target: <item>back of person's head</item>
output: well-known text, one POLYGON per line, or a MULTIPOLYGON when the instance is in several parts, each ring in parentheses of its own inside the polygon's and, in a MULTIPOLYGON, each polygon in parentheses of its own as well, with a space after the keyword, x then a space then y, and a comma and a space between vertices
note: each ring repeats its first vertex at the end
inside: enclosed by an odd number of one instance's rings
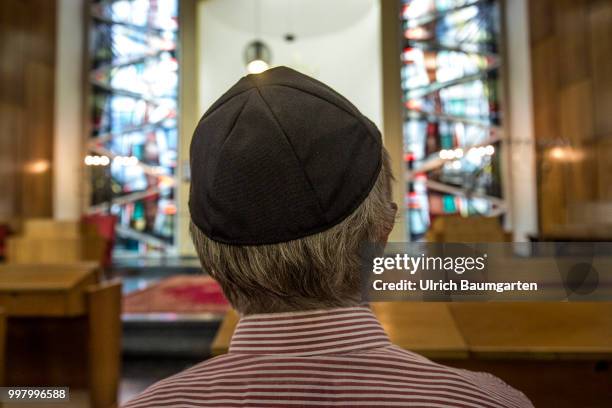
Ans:
POLYGON ((391 171, 388 157, 377 128, 346 99, 322 83, 285 67, 279 67, 260 74, 245 76, 218 100, 204 115, 195 131, 191 147, 191 178, 190 205, 192 238, 203 267, 219 282, 232 305, 240 312, 250 314, 351 306, 360 303, 360 248, 363 243, 384 241, 392 228, 396 209, 391 197, 391 171))

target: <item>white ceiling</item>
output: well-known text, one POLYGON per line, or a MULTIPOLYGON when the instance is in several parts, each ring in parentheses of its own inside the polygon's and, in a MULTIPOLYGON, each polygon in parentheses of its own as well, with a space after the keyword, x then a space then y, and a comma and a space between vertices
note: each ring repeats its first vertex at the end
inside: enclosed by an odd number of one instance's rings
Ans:
POLYGON ((260 34, 283 37, 287 33, 295 34, 297 41, 302 37, 308 37, 324 35, 343 30, 365 18, 373 5, 372 0, 207 0, 206 10, 210 13, 209 16, 230 27, 235 30, 256 34, 256 11, 259 6, 260 22, 260 34))

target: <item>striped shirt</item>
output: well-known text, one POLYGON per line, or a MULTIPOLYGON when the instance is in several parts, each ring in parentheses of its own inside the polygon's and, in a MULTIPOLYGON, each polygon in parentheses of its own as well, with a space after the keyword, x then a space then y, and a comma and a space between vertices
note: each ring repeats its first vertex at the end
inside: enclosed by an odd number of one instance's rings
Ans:
POLYGON ((367 306, 292 313, 249 315, 240 320, 231 341, 228 354, 211 359, 153 385, 127 404, 125 408, 178 407, 338 407, 533 407, 525 395, 490 374, 473 372, 444 366, 393 345, 374 315, 367 306))

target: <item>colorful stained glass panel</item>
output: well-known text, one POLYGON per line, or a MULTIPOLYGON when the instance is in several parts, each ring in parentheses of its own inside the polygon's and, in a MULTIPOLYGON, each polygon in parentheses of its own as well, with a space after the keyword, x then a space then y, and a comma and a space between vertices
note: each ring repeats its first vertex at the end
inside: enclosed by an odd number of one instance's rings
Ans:
POLYGON ((174 228, 176 212, 175 195, 175 181, 178 145, 178 96, 179 74, 177 49, 178 35, 178 0, 96 0, 91 5, 91 27, 90 45, 91 67, 90 77, 92 106, 91 137, 89 145, 91 153, 109 157, 109 166, 92 171, 92 212, 108 211, 118 216, 119 249, 139 252, 164 251, 174 245, 174 228))
POLYGON ((501 125, 503 121, 499 99, 501 57, 497 54, 499 39, 499 4, 494 0, 404 0, 401 14, 403 43, 401 80, 404 99, 404 153, 409 176, 407 182, 408 186, 407 215, 410 239, 418 240, 423 238, 433 218, 441 214, 482 215, 494 215, 501 203, 501 175, 499 157, 503 135, 501 125))

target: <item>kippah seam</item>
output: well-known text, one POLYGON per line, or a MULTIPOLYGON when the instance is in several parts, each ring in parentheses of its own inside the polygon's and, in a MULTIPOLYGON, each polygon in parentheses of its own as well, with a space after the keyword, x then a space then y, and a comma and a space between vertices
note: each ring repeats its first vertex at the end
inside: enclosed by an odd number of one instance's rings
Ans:
MULTIPOLYGON (((312 96, 316 98, 320 99, 334 106, 348 114, 359 121, 365 129, 368 134, 377 144, 381 144, 378 139, 369 129, 364 122, 362 115, 359 111, 359 116, 343 107, 321 96, 300 88, 284 84, 267 84, 263 86, 279 86, 294 89, 312 96)), ((257 87, 257 88, 259 92, 259 87, 257 87)))
MULTIPOLYGON (((199 121, 198 124, 203 120, 215 112, 226 103, 233 99, 234 98, 246 92, 255 88, 254 84, 253 86, 237 93, 224 100, 220 103, 211 111, 207 111, 202 117, 199 121)), ((216 104, 218 101, 214 103, 216 104)))
POLYGON ((293 86, 289 84, 283 83, 271 83, 269 84, 265 84, 264 87, 278 86, 283 87, 289 88, 308 94, 324 101, 334 106, 343 111, 351 116, 356 118, 355 112, 349 110, 328 99, 309 91, 299 87, 293 86))
POLYGON ((317 86, 322 87, 327 90, 333 93, 337 96, 339 97, 351 107, 358 111, 359 111, 357 107, 345 97, 341 94, 332 88, 328 85, 313 78, 306 75, 305 76, 304 80, 305 79, 309 81, 311 83, 317 86))
MULTIPOLYGON (((231 137, 233 131, 249 100, 252 94, 248 95, 240 110, 236 116, 227 136, 218 150, 221 152, 228 141, 231 137)), ((218 159, 216 164, 215 164, 213 185, 217 184, 216 183, 217 168, 219 165, 219 161, 218 159)), ((214 229, 213 225, 211 223, 210 227, 212 235, 214 229)), ((242 94, 243 92, 239 93, 242 94)))
POLYGON ((321 214, 326 221, 325 212, 322 205, 320 198, 317 193, 309 177, 304 168, 303 164, 300 159, 295 150, 283 127, 266 100, 260 91, 259 86, 254 86, 257 92, 272 116, 281 131, 293 154, 295 159, 299 165, 305 179, 315 198, 321 214))
MULTIPOLYGON (((233 131, 237 124, 239 119, 243 112, 246 106, 246 105, 249 101, 252 94, 247 97, 240 110, 236 116, 233 123, 228 132, 228 135, 223 142, 219 149, 220 153, 222 151, 225 145, 228 141, 230 138, 233 131)), ((216 173, 216 165, 215 167, 215 175, 216 173)), ((218 166, 218 161, 217 164, 218 166)))

